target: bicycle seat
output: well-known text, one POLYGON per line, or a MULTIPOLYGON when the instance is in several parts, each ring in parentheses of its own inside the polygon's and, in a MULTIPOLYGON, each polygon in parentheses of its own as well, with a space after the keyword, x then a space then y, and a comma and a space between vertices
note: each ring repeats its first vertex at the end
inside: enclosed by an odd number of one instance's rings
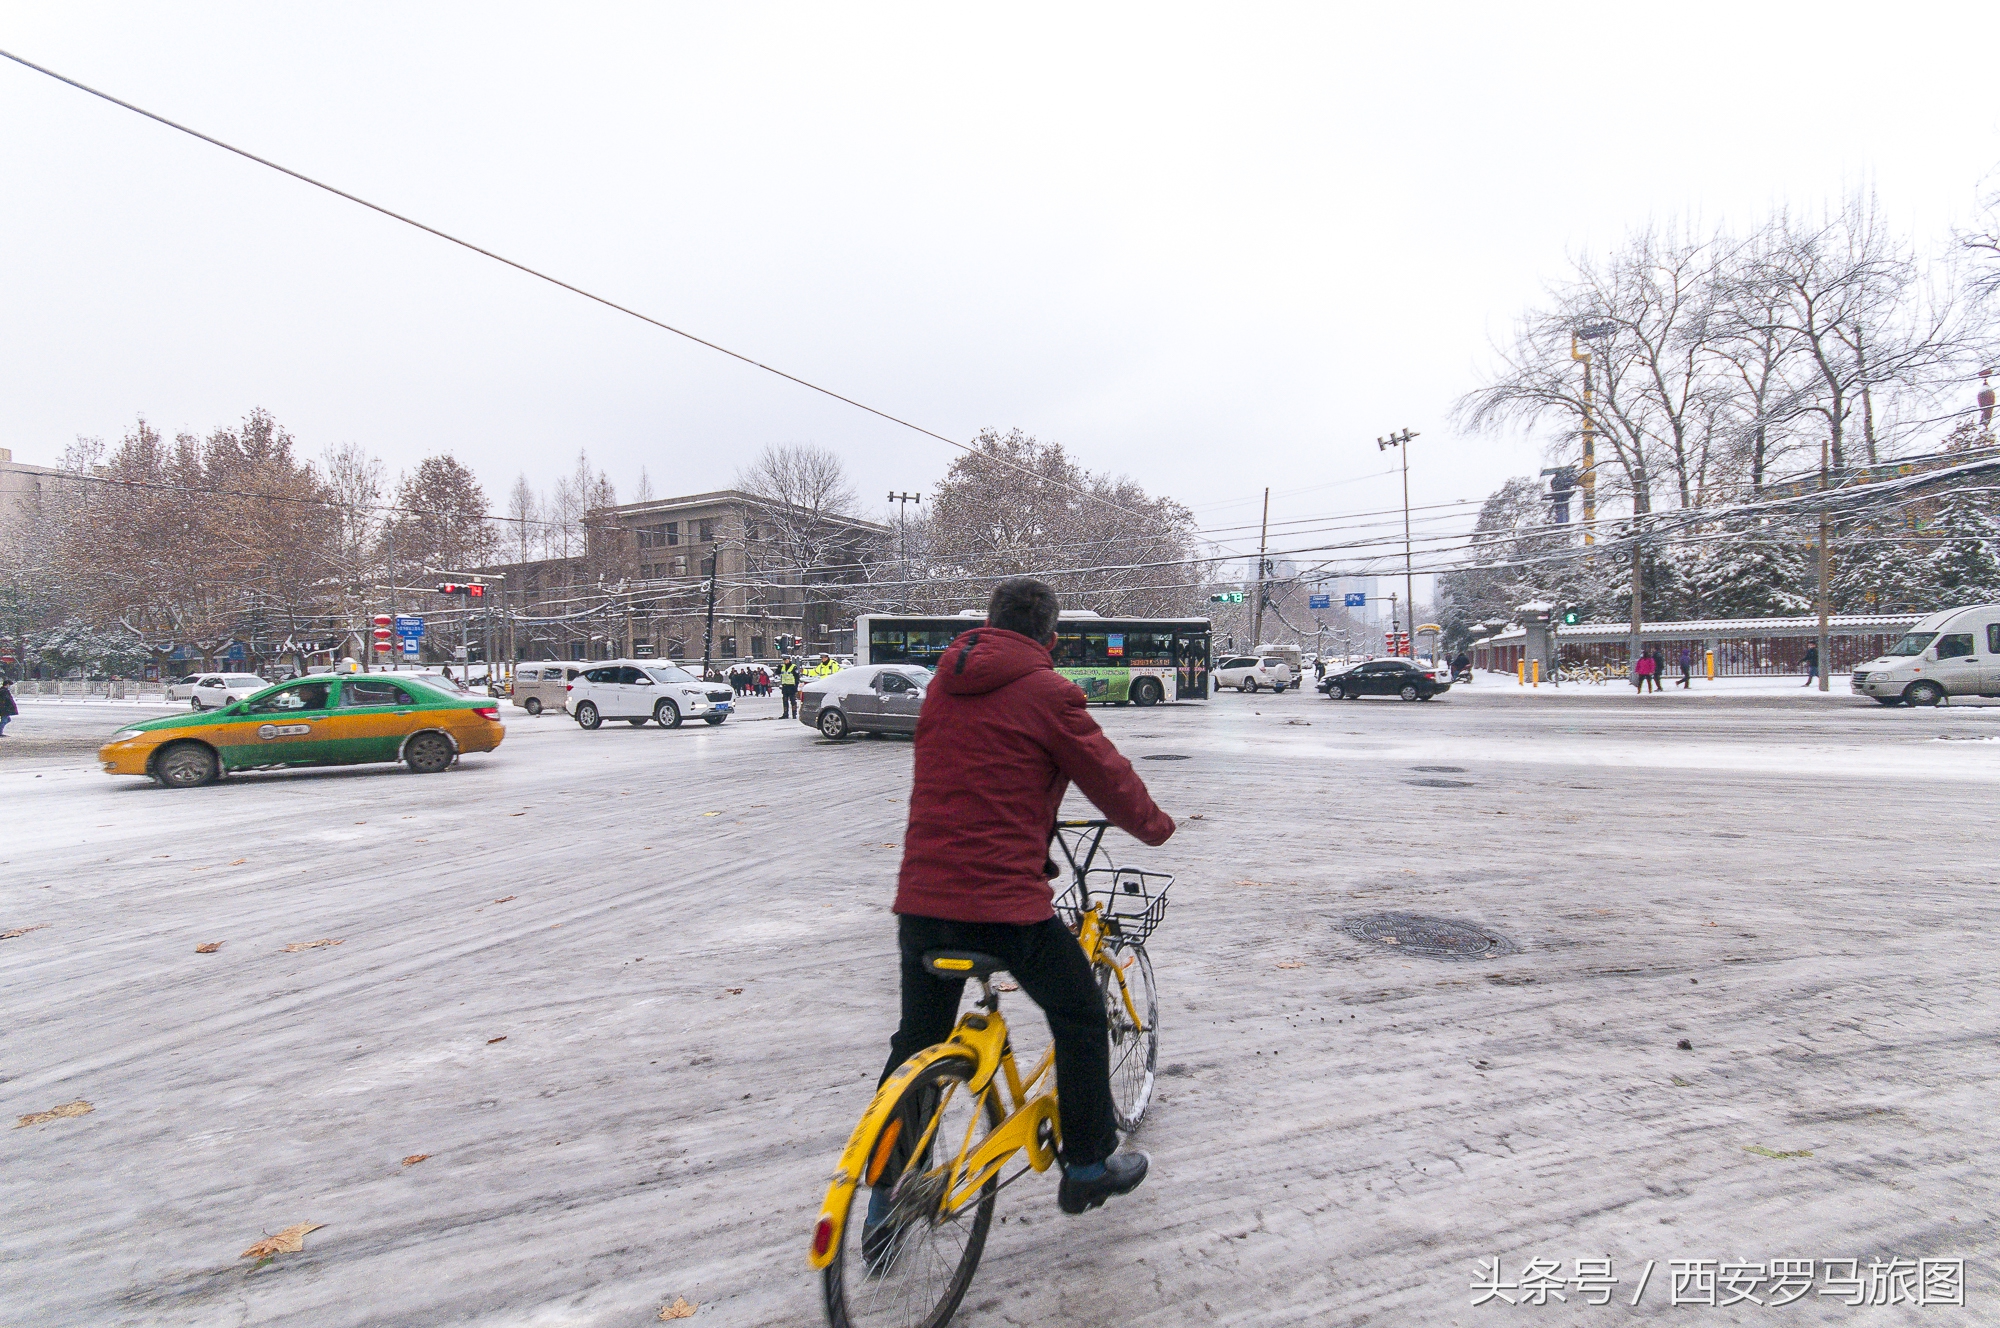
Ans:
POLYGON ((933 975, 943 979, 990 978, 993 973, 1008 968, 1007 963, 998 957, 978 952, 957 950, 936 950, 925 952, 922 959, 926 967, 933 975))

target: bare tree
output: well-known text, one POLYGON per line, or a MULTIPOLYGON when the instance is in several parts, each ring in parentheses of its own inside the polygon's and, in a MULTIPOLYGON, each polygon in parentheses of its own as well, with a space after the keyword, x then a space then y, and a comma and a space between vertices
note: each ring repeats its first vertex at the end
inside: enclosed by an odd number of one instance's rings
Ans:
POLYGON ((509 493, 506 518, 512 529, 512 544, 516 562, 525 563, 531 560, 532 552, 541 538, 540 519, 540 505, 535 492, 524 473, 521 473, 509 493))
POLYGON ((1786 340, 1802 371, 1795 383, 1790 409, 1797 415, 1813 416, 1829 441, 1831 462, 1837 470, 1851 464, 1857 423, 1866 463, 1879 462, 1886 443, 1877 398, 1923 394, 1966 347, 1956 304, 1932 291, 1911 248, 1888 231, 1871 197, 1858 195, 1814 224, 1782 214, 1772 223, 1774 234, 1740 278, 1769 292, 1768 320, 1751 330, 1767 330, 1786 340))
POLYGON ((801 601, 798 609, 809 634, 828 625, 845 604, 846 592, 839 587, 863 580, 864 567, 874 557, 873 538, 856 520, 858 500, 838 453, 812 444, 767 445, 755 461, 738 472, 737 488, 766 501, 753 519, 759 529, 736 532, 745 543, 745 563, 767 582, 766 601, 776 584, 796 580, 801 601), (750 540, 753 533, 766 538, 750 540))

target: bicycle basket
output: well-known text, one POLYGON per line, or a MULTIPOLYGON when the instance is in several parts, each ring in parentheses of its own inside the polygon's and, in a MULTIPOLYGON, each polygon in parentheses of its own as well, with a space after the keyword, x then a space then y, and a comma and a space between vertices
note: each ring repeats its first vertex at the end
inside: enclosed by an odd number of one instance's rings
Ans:
POLYGON ((1055 910, 1072 931, 1079 929, 1082 914, 1092 903, 1098 906, 1108 933, 1142 943, 1160 923, 1167 906, 1167 892, 1175 878, 1172 874, 1117 867, 1094 868, 1085 873, 1081 891, 1074 880, 1054 901, 1055 910))

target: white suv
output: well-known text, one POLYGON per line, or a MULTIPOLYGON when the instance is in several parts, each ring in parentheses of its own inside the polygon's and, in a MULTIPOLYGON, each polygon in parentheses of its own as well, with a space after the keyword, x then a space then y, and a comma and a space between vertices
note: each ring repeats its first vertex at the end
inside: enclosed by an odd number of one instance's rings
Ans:
POLYGON ((1283 658, 1276 656, 1241 656, 1227 659, 1213 671, 1213 683, 1218 688, 1232 686, 1243 692, 1254 692, 1263 687, 1269 687, 1275 692, 1281 693, 1293 685, 1293 674, 1290 666, 1283 658))
POLYGON ((567 684, 565 708, 584 730, 597 729, 606 719, 622 719, 637 728, 650 719, 664 728, 678 728, 685 718, 699 717, 711 725, 721 725, 734 709, 734 693, 727 684, 705 683, 682 668, 656 660, 612 660, 586 668, 567 684))

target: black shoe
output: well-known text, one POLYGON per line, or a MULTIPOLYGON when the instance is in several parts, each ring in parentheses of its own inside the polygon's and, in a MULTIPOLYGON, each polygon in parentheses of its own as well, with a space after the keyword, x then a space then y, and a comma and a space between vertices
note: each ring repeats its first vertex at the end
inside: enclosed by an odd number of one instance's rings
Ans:
POLYGON ((864 1223, 861 1246, 865 1271, 870 1276, 879 1276, 886 1272, 894 1259, 896 1240, 901 1228, 887 1220, 871 1226, 864 1223))
POLYGON ((1115 1153, 1104 1161, 1104 1173, 1092 1180, 1075 1180, 1066 1172, 1060 1184, 1058 1199, 1061 1210, 1066 1214, 1077 1215, 1099 1206, 1108 1198, 1128 1193, 1139 1186, 1146 1176, 1149 1165, 1148 1155, 1141 1152, 1115 1153))

